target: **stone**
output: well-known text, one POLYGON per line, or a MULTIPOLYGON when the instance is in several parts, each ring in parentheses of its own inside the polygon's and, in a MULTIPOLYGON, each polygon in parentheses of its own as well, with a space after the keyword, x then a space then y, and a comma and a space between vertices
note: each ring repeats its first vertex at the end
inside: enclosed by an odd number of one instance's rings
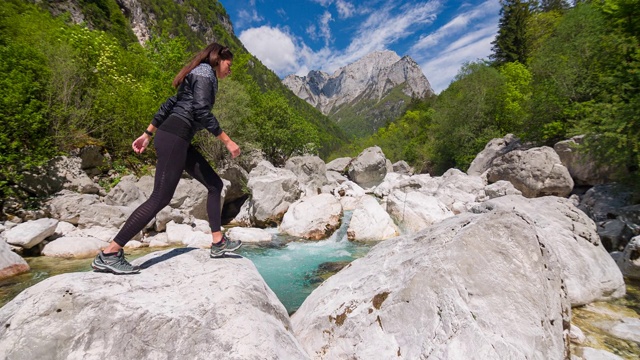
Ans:
POLYGON ((297 338, 310 356, 319 359, 390 359, 394 358, 419 359, 565 359, 569 352, 568 327, 571 310, 554 257, 541 243, 545 239, 538 235, 532 219, 511 210, 479 215, 466 213, 442 221, 417 234, 399 237, 393 241, 380 242, 364 257, 356 260, 315 289, 292 316, 292 324, 297 338))
POLYGON ((266 284, 250 260, 240 257, 226 257, 220 261, 210 259, 208 250, 181 248, 152 253, 131 262, 142 267, 141 273, 133 276, 115 276, 111 274, 88 272, 69 273, 51 277, 25 290, 0 309, 0 358, 20 360, 45 359, 100 359, 115 358, 140 359, 230 359, 230 354, 237 359, 309 359, 292 333, 290 321, 285 308, 266 284), (29 336, 30 341, 25 341, 25 333, 29 336))
POLYGON ((348 157, 340 157, 342 158, 337 158, 333 160, 326 164, 326 167, 327 171, 333 171, 341 174, 345 174, 349 165, 352 160, 352 158, 348 157))
POLYGON ((322 194, 303 198, 291 205, 287 212, 286 212, 280 225, 280 231, 287 234, 313 240, 318 240, 326 238, 334 232, 340 225, 342 214, 342 207, 340 203, 333 195, 327 194, 322 194))
POLYGON ((271 242, 273 238, 272 234, 263 229, 257 228, 233 227, 226 232, 227 237, 232 240, 239 240, 245 243, 260 243, 271 242))
POLYGON ((597 233, 595 224, 588 216, 573 205, 570 200, 564 198, 549 196, 532 199, 528 199, 521 196, 509 195, 486 201, 473 208, 473 212, 480 213, 496 211, 517 211, 525 214, 533 220, 540 237, 545 239, 544 244, 557 259, 561 275, 566 287, 571 306, 580 306, 596 301, 607 301, 622 297, 625 293, 625 286, 622 274, 614 261, 603 246, 597 233))
POLYGON ((329 184, 329 182, 326 174, 327 172, 326 166, 323 160, 316 156, 295 156, 288 159, 285 164, 285 168, 293 172, 297 178, 304 196, 312 196, 320 194, 323 186, 329 184))
POLYGON ((68 258, 83 258, 92 257, 98 254, 101 249, 106 247, 108 243, 96 238, 86 237, 62 237, 46 244, 42 251, 42 255, 49 257, 68 258))
POLYGON ((477 154, 475 158, 470 165, 467 171, 467 174, 472 175, 479 176, 486 172, 491 166, 493 161, 497 158, 509 152, 519 148, 522 146, 519 140, 512 134, 508 134, 504 136, 506 137, 493 139, 489 141, 483 150, 477 154))
POLYGON ((288 209, 290 205, 299 199, 302 193, 297 177, 294 173, 286 169, 276 168, 267 161, 263 161, 250 172, 248 186, 251 192, 251 199, 247 205, 252 224, 261 227, 267 227, 280 223, 285 213, 288 209))
POLYGON ((453 216, 453 212, 448 209, 446 205, 437 198, 433 196, 426 195, 418 191, 410 191, 406 193, 400 190, 395 190, 388 196, 387 203, 387 211, 396 224, 403 230, 411 232, 418 232, 446 218, 453 216))
POLYGON ((349 164, 348 171, 348 175, 351 180, 363 188, 368 188, 379 185, 385 177, 387 172, 386 157, 380 148, 376 146, 364 150, 349 164))
POLYGON ((365 194, 360 200, 352 215, 347 231, 347 236, 349 240, 356 241, 373 241, 386 240, 395 237, 399 235, 399 230, 388 213, 382 207, 374 197, 365 194))
POLYGON ((26 272, 30 270, 28 263, 20 256, 12 251, 10 247, 4 240, 0 239, 0 280, 7 278, 26 272))
POLYGON ((622 272, 623 275, 631 279, 640 279, 640 236, 635 236, 637 237, 632 238, 616 261, 618 266, 622 272))
POLYGON ((4 236, 8 244, 19 246, 26 249, 29 249, 39 244, 48 237, 54 234, 59 221, 55 219, 44 218, 42 219, 28 221, 20 224, 4 232, 4 236))
POLYGON ((514 187, 522 192, 523 196, 531 198, 550 195, 563 197, 567 197, 573 189, 574 183, 567 169, 561 162, 557 154, 552 148, 543 146, 544 147, 534 148, 527 150, 515 150, 495 159, 487 173, 489 182, 492 183, 501 180, 511 181, 514 187))

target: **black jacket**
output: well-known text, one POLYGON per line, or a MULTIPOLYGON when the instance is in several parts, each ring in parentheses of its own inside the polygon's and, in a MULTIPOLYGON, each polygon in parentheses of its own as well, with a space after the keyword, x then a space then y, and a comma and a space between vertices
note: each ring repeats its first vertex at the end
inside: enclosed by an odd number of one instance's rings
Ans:
POLYGON ((218 88, 218 84, 214 69, 209 64, 203 63, 192 70, 184 79, 178 88, 177 94, 169 98, 166 102, 162 104, 152 120, 152 124, 157 128, 172 114, 177 115, 190 124, 194 132, 205 128, 215 136, 221 135, 222 131, 217 118, 210 112, 215 102, 215 98, 218 88))

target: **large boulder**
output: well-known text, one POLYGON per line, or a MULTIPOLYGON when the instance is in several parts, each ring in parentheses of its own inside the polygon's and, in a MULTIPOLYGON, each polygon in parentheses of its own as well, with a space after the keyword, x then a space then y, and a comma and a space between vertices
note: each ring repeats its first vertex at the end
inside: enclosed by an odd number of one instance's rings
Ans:
POLYGON ((251 192, 251 198, 246 208, 251 219, 252 223, 260 227, 269 226, 279 223, 291 204, 299 199, 301 194, 300 186, 296 175, 289 170, 275 167, 267 161, 263 161, 249 173, 249 180, 247 185, 251 192))
POLYGON ((348 167, 352 160, 352 158, 348 157, 343 157, 341 158, 337 158, 333 160, 326 164, 326 167, 327 171, 334 171, 339 173, 342 174, 346 173, 348 167))
POLYGON ((475 158, 470 165, 467 171, 467 174, 477 176, 481 175, 490 168, 493 161, 497 158, 509 152, 519 148, 522 146, 519 140, 512 134, 507 134, 505 137, 493 139, 489 141, 483 150, 477 154, 475 158))
POLYGON ((384 179, 387 172, 387 160, 380 147, 375 146, 363 150, 356 158, 352 160, 348 167, 348 175, 351 180, 364 188, 368 188, 379 185, 384 179))
POLYGON ((46 202, 46 207, 52 218, 71 223, 72 225, 77 225, 83 211, 94 206, 101 203, 98 195, 80 194, 66 190, 62 190, 59 194, 46 202))
POLYGON ((442 175, 438 188, 434 195, 443 203, 447 206, 447 208, 455 214, 469 211, 477 202, 477 200, 485 197, 484 188, 487 184, 481 177, 468 175, 461 171, 456 169, 450 169, 442 175))
POLYGON ((569 195, 573 189, 574 183, 567 169, 561 162, 556 152, 551 147, 540 147, 527 150, 514 150, 494 160, 487 174, 489 182, 493 183, 502 180, 510 181, 514 187, 522 192, 523 196, 531 198, 550 195, 565 197, 569 195))
POLYGON ((305 197, 291 205, 284 216, 279 230, 287 234, 313 240, 319 240, 330 236, 340 225, 342 214, 342 207, 339 201, 331 194, 322 194, 314 196, 305 197))
POLYGON ((30 270, 30 268, 28 264, 23 258, 11 251, 11 249, 4 240, 0 239, 0 280, 16 275, 26 272, 30 270))
POLYGON ((323 186, 329 184, 326 166, 323 160, 316 156, 295 156, 297 157, 292 157, 286 161, 285 168, 291 171, 296 175, 301 188, 305 196, 313 196, 321 193, 323 186))
POLYGON ((94 257, 102 249, 106 247, 108 243, 97 238, 91 237, 74 237, 62 237, 45 245, 42 251, 42 255, 51 257, 66 258, 79 258, 94 257))
POLYGON ((216 261, 210 259, 208 251, 189 248, 181 248, 151 254, 132 262, 143 267, 141 274, 133 276, 118 276, 92 272, 70 273, 49 278, 25 290, 0 310, 0 359, 100 359, 115 358, 140 359, 308 359, 307 355, 293 335, 286 310, 266 284, 251 261, 240 257, 229 257, 216 261))
POLYGON ((623 277, 615 262, 603 246, 597 233, 595 223, 583 212, 578 209, 567 199, 552 196, 533 199, 527 199, 521 196, 511 195, 486 201, 473 209, 474 212, 515 211, 525 214, 533 220, 539 235, 548 249, 558 259, 561 275, 566 286, 570 302, 574 307, 597 301, 606 301, 625 296, 625 286, 623 277))
POLYGON ((225 203, 229 203, 247 196, 246 191, 246 186, 248 179, 249 175, 247 171, 239 165, 235 164, 232 164, 220 171, 220 177, 230 182, 230 184, 226 192, 224 200, 225 203))
POLYGON ((617 259, 616 261, 624 276, 631 279, 640 280, 640 236, 636 236, 629 241, 621 255, 617 259))
POLYGON ((91 180, 81 167, 82 162, 81 158, 60 156, 53 159, 43 166, 24 172, 18 185, 23 189, 37 196, 47 196, 55 193, 63 189, 67 189, 73 191, 88 194, 95 194, 99 193, 101 188, 91 180))
POLYGON ((43 219, 34 220, 19 224, 16 226, 6 231, 4 235, 7 243, 27 249, 29 249, 39 244, 48 237, 54 234, 58 223, 57 219, 41 218, 43 219))
POLYGON ((293 329, 305 349, 314 359, 427 359, 566 359, 569 351, 568 331, 570 308, 553 256, 541 244, 545 239, 538 235, 532 220, 520 214, 501 212, 479 215, 467 213, 443 221, 418 234, 380 243, 364 257, 355 261, 314 290, 292 317, 293 329))
POLYGON ((579 147, 584 142, 584 136, 580 135, 567 140, 561 141, 555 144, 554 149, 559 156, 562 163, 568 170, 574 181, 577 185, 595 185, 609 182, 611 176, 615 170, 610 166, 597 163, 594 158, 590 156, 587 152, 579 147))
POLYGON ((110 157, 109 155, 105 156, 101 147, 94 145, 89 145, 77 150, 77 156, 81 161, 81 167, 89 176, 93 176, 101 174, 105 169, 108 166, 110 157))
POLYGON ((349 240, 356 241, 373 241, 384 240, 395 237, 399 235, 399 230, 390 216, 374 197, 367 195, 361 197, 356 208, 353 212, 347 231, 347 236, 349 240))
POLYGON ((403 192, 402 190, 396 189, 387 197, 387 211, 395 222, 404 230, 410 232, 418 232, 446 218, 453 216, 454 214, 444 203, 434 196, 427 195, 419 191, 413 191, 403 192))
POLYGON ((233 227, 227 231, 225 235, 232 240, 238 240, 244 243, 260 243, 271 242, 273 239, 273 235, 264 229, 256 228, 233 227))

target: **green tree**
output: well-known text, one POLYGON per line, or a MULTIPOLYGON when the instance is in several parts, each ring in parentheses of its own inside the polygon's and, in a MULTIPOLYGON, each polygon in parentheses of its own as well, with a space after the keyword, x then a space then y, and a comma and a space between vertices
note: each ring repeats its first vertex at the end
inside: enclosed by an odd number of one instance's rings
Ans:
POLYGON ((528 20, 531 15, 531 5, 529 1, 515 0, 501 0, 502 7, 500 12, 499 29, 495 39, 492 43, 492 48, 493 52, 491 58, 495 65, 500 65, 509 62, 517 61, 526 65, 529 53, 526 32, 526 28, 528 20))
POLYGON ((434 149, 432 160, 436 163, 435 173, 441 173, 452 167, 466 169, 473 160, 478 152, 482 150, 488 141, 496 137, 503 136, 496 120, 502 91, 504 84, 504 80, 498 70, 484 63, 471 63, 464 66, 451 85, 441 93, 434 107, 433 126, 430 139, 434 149))
POLYGON ((318 135, 314 128, 300 117, 289 105, 286 99, 281 95, 275 92, 267 92, 260 97, 252 115, 248 120, 245 129, 251 133, 269 161, 277 165, 283 165, 289 157, 306 153, 313 153, 318 145, 318 135))

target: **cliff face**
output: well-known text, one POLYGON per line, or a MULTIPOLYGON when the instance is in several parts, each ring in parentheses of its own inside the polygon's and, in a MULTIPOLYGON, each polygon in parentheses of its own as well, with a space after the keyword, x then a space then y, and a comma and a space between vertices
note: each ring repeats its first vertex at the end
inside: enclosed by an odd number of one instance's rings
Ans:
POLYGON ((346 131, 357 136, 370 134, 378 128, 401 114, 410 98, 423 98, 434 93, 427 79, 418 65, 409 56, 401 57, 391 51, 373 52, 354 63, 339 69, 331 75, 320 71, 313 70, 306 76, 289 75, 282 82, 299 97, 303 99, 337 122, 346 131))
POLYGON ((234 34, 230 19, 219 2, 202 1, 202 3, 186 3, 182 0, 178 0, 167 5, 167 9, 156 6, 153 0, 113 0, 116 5, 110 5, 106 2, 100 7, 89 9, 78 0, 52 0, 42 4, 50 9, 52 14, 57 15, 68 12, 72 21, 77 24, 86 23, 90 29, 101 28, 96 22, 95 17, 87 16, 87 12, 102 12, 101 16, 107 19, 113 20, 113 11, 117 11, 116 6, 128 21, 130 26, 138 41, 143 44, 148 40, 153 32, 159 32, 162 27, 159 23, 166 17, 178 17, 184 21, 193 34, 207 43, 218 40, 214 28, 218 24, 229 34, 234 34))

